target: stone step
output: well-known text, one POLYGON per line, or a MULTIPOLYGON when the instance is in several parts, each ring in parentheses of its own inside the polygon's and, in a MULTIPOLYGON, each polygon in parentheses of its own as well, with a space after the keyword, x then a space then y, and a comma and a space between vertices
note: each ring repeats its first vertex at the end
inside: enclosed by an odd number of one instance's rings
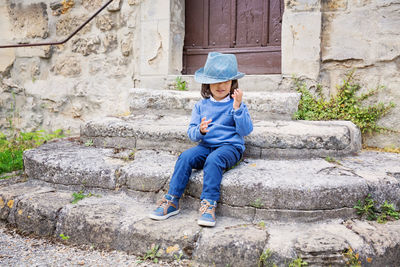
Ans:
MULTIPOLYGON (((162 114, 164 115, 168 113, 185 114, 190 114, 196 102, 198 102, 201 98, 200 91, 187 91, 165 90, 159 90, 135 88, 131 90, 130 99, 130 109, 133 114, 142 113, 145 109, 147 113, 162 114)), ((252 91, 244 93, 243 100, 247 106, 253 119, 268 119, 291 120, 294 113, 297 111, 300 98, 300 94, 293 92, 255 92, 252 91)))
MULTIPOLYGON (((253 120, 254 130, 249 136, 245 137, 246 147, 245 156, 256 158, 302 158, 336 156, 340 156, 357 153, 361 148, 361 135, 359 130, 353 123, 346 121, 273 121, 253 120)), ((81 128, 80 134, 82 142, 93 142, 95 146, 122 148, 151 149, 160 149, 171 151, 181 152, 195 145, 188 138, 186 133, 191 116, 170 115, 166 116, 156 115, 133 115, 126 117, 109 117, 85 123, 81 128)))
MULTIPOLYGON (((236 167, 226 172, 221 185, 221 197, 217 211, 219 215, 228 216, 252 221, 257 220, 301 221, 305 222, 323 220, 334 218, 352 218, 356 216, 353 206, 370 193, 378 200, 388 200, 400 208, 400 168, 398 164, 400 156, 396 154, 376 154, 369 152, 358 156, 342 158, 340 165, 328 162, 323 159, 301 160, 268 160, 246 159, 236 167)), ((44 181, 52 184, 90 188, 97 188, 115 191, 120 190, 142 195, 154 201, 166 192, 177 156, 171 153, 151 150, 134 151, 130 150, 98 148, 67 140, 55 141, 24 153, 25 172, 29 178, 44 181)), ((202 187, 202 171, 194 171, 190 179, 181 204, 192 209, 198 209, 202 187)))
MULTIPOLYGON (((279 92, 287 92, 292 90, 290 82, 290 79, 283 80, 282 75, 278 74, 270 74, 268 75, 246 75, 242 78, 238 80, 239 84, 239 88, 247 91, 279 92)), ((197 83, 194 79, 194 75, 168 75, 166 79, 166 83, 169 84, 169 89, 175 89, 176 79, 179 77, 182 81, 186 81, 187 87, 190 90, 199 92, 201 88, 201 84, 197 83)), ((151 84, 151 82, 147 82, 147 84, 151 84)))
POLYGON ((0 188, 0 222, 6 222, 27 234, 59 238, 61 234, 68 238, 64 243, 92 246, 97 249, 118 250, 143 257, 152 248, 158 246, 158 258, 172 262, 178 258, 191 266, 258 266, 259 261, 270 253, 263 266, 274 263, 278 266, 286 266, 293 260, 299 257, 308 263, 308 266, 345 266, 348 260, 342 254, 350 248, 359 255, 362 266, 396 266, 400 260, 400 220, 383 224, 358 220, 333 220, 320 223, 282 223, 278 224, 268 221, 258 221, 250 222, 223 216, 217 217, 217 225, 212 228, 201 227, 197 225, 198 212, 183 208, 179 214, 164 221, 154 221, 148 218, 148 214, 154 207, 154 203, 140 197, 122 193, 105 192, 86 189, 85 194, 92 193, 92 197, 87 197, 72 205, 74 189, 58 189, 42 182, 32 180, 27 182, 0 188))

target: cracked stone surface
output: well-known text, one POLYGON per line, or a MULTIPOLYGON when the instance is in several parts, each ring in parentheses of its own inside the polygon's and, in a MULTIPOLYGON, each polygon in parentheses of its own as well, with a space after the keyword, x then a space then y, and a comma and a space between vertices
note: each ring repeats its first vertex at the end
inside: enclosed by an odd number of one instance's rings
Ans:
MULTIPOLYGON (((359 156, 339 158, 334 164, 323 159, 285 160, 272 160, 246 159, 233 169, 225 172, 221 185, 221 196, 217 213, 222 215, 249 220, 274 220, 310 222, 332 218, 348 219, 357 217, 352 206, 369 194, 378 200, 378 206, 386 200, 399 207, 399 196, 400 181, 395 177, 398 170, 399 155, 388 153, 362 152, 359 156), (377 170, 369 166, 378 166, 377 170)), ((76 142, 63 140, 56 142, 52 142, 25 153, 25 166, 27 177, 60 185, 105 189, 123 189, 150 199, 167 191, 177 157, 176 154, 164 151, 111 149, 88 147, 76 142)), ((190 179, 181 205, 190 209, 197 209, 202 189, 203 170, 194 170, 190 179)))
POLYGON ((141 256, 154 246, 159 245, 160 258, 173 261, 175 256, 190 260, 197 266, 213 265, 218 266, 256 266, 262 252, 268 249, 272 252, 270 261, 282 266, 299 256, 308 263, 308 266, 342 266, 346 263, 342 253, 350 247, 359 255, 363 266, 395 266, 400 259, 400 221, 394 221, 383 224, 358 220, 335 220, 313 223, 292 223, 261 221, 252 223, 224 216, 218 216, 215 228, 204 228, 197 225, 198 213, 190 210, 181 210, 181 213, 164 221, 155 221, 148 218, 148 213, 155 207, 154 203, 135 199, 123 193, 108 192, 104 191, 100 194, 94 191, 94 196, 85 198, 76 204, 70 202, 73 191, 59 190, 46 186, 35 185, 30 182, 0 188, 1 200, 10 200, 10 196, 17 201, 11 206, 12 212, 7 214, 2 213, 1 221, 16 221, 15 226, 21 230, 35 233, 41 236, 58 236, 62 234, 69 237, 68 242, 72 244, 86 244, 99 248, 120 250, 141 256))
MULTIPOLYGON (((256 158, 293 158, 339 156, 358 152, 361 148, 361 137, 359 129, 353 124, 345 121, 325 122, 297 121, 263 121, 253 120, 254 130, 250 135, 245 137, 246 147, 245 155, 256 158)), ((85 142, 91 139, 96 146, 113 147, 125 147, 141 149, 159 149, 170 151, 182 152, 195 144, 189 140, 186 134, 188 124, 191 116, 167 115, 152 115, 135 115, 120 118, 110 117, 99 120, 88 122, 81 127, 81 139, 85 142)))
MULTIPOLYGON (((156 90, 152 90, 136 88, 131 91, 130 102, 130 110, 134 113, 141 112, 144 108, 149 112, 160 114, 164 114, 167 112, 173 113, 190 114, 196 102, 202 99, 200 95, 197 91, 156 90)), ((273 119, 290 120, 292 116, 297 110, 298 103, 300 99, 300 94, 287 92, 283 93, 265 92, 245 92, 243 100, 249 110, 250 114, 253 119, 273 119)))
POLYGON ((96 187, 110 189, 114 189, 119 186, 118 175, 117 170, 127 163, 121 159, 111 157, 114 154, 113 149, 100 149, 80 144, 76 142, 62 141, 56 141, 45 144, 36 149, 27 151, 24 154, 25 173, 31 178, 45 181, 57 184, 72 185, 79 185, 91 187, 96 187))

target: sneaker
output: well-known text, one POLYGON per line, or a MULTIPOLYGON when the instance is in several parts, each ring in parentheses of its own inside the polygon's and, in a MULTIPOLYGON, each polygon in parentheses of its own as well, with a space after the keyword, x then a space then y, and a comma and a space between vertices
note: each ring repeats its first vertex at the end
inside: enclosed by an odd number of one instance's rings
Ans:
POLYGON ((198 220, 198 224, 204 226, 214 226, 216 223, 215 211, 217 204, 217 202, 213 200, 211 200, 203 199, 201 202, 200 213, 200 217, 198 220))
POLYGON ((158 206, 149 216, 151 219, 158 220, 164 220, 170 217, 179 213, 179 199, 169 194, 165 194, 163 198, 159 201, 158 206))

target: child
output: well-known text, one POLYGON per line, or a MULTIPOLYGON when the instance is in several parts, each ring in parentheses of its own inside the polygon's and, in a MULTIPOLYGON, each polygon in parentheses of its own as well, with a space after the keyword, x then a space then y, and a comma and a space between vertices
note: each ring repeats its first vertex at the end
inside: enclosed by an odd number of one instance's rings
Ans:
POLYGON ((200 217, 197 224, 204 226, 214 226, 216 222, 215 211, 220 195, 220 186, 224 170, 231 168, 241 159, 245 149, 244 142, 244 137, 252 132, 253 126, 246 106, 242 101, 243 92, 238 89, 237 79, 244 77, 244 73, 238 72, 236 57, 232 54, 223 54, 211 51, 208 56, 205 66, 195 72, 195 80, 202 84, 201 94, 204 99, 196 103, 193 109, 188 131, 188 136, 192 141, 199 142, 198 146, 188 149, 180 155, 176 163, 173 175, 169 184, 169 191, 159 203, 158 207, 150 214, 150 218, 157 220, 164 220, 179 213, 179 200, 185 189, 193 168, 198 169, 203 168, 203 189, 201 197, 200 217))

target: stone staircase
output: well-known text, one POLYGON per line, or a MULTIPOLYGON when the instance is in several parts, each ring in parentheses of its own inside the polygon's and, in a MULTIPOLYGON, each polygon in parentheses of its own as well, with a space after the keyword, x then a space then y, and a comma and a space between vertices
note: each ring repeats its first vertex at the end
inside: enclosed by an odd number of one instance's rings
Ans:
POLYGON ((194 171, 181 202, 182 213, 165 221, 152 221, 147 216, 158 199, 166 192, 178 153, 194 145, 185 136, 191 109, 196 101, 200 99, 198 92, 183 92, 164 90, 146 90, 137 88, 132 90, 130 99, 132 115, 124 117, 108 117, 82 124, 80 138, 67 138, 51 142, 24 153, 24 163, 27 182, 0 187, 0 218, 23 231, 43 236, 69 235, 71 243, 87 244, 104 249, 116 249, 143 256, 153 245, 160 245, 160 258, 174 261, 174 254, 189 260, 195 266, 257 266, 262 253, 268 249, 273 252, 270 260, 283 267, 294 258, 301 257, 312 266, 345 266, 343 252, 350 247, 359 253, 363 266, 393 266, 400 261, 400 222, 390 222, 384 225, 359 220, 352 206, 369 194, 381 203, 386 199, 400 208, 400 156, 396 154, 371 152, 361 152, 361 134, 351 122, 314 122, 292 121, 291 116, 297 109, 299 94, 290 92, 270 93, 255 91, 245 92, 245 101, 254 119, 254 131, 246 140, 247 155, 238 166, 226 172, 221 185, 221 198, 217 210, 217 225, 213 228, 203 228, 196 224, 202 186, 202 171, 194 171), (81 191, 93 195, 73 205, 72 194, 81 191), (326 156, 337 158, 332 162, 325 161, 326 156))

